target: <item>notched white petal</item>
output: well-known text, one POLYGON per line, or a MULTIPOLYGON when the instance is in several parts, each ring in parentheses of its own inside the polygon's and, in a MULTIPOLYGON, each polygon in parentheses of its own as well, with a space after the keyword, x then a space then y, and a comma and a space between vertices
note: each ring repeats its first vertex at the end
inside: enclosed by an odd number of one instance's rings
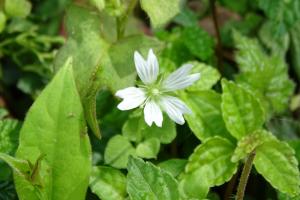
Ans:
POLYGON ((151 48, 148 53, 148 55, 147 60, 144 59, 139 52, 135 51, 134 54, 134 58, 136 69, 138 75, 142 81, 142 82, 146 84, 150 84, 156 81, 159 71, 159 65, 156 57, 151 48))
POLYGON ((185 64, 174 72, 169 75, 165 81, 163 81, 163 86, 164 90, 169 91, 173 91, 186 88, 187 87, 191 85, 196 81, 200 79, 200 73, 190 74, 189 73, 191 70, 193 66, 194 65, 189 64, 185 64))
POLYGON ((147 74, 149 79, 149 83, 152 83, 156 81, 157 79, 157 77, 159 73, 159 66, 157 58, 154 53, 152 49, 150 49, 148 53, 147 64, 148 62, 147 68, 148 66, 147 70, 147 74))
POLYGON ((141 105, 146 99, 146 94, 144 90, 139 88, 133 87, 130 87, 117 91, 115 95, 121 98, 123 98, 123 101, 116 107, 121 110, 129 110, 137 107, 141 105))
POLYGON ((188 108, 184 102, 179 99, 175 97, 169 96, 164 96, 161 100, 161 102, 160 102, 163 109, 168 115, 172 120, 181 125, 185 123, 185 121, 183 117, 183 114, 189 114, 193 112, 188 108))
POLYGON ((151 100, 149 100, 146 104, 144 110, 144 118, 146 123, 150 126, 151 126, 153 122, 159 127, 161 127, 162 126, 163 118, 162 112, 158 104, 151 100))
POLYGON ((139 52, 135 51, 134 54, 134 60, 137 73, 139 77, 142 81, 142 82, 146 83, 148 82, 147 71, 147 66, 148 64, 140 54, 139 52))

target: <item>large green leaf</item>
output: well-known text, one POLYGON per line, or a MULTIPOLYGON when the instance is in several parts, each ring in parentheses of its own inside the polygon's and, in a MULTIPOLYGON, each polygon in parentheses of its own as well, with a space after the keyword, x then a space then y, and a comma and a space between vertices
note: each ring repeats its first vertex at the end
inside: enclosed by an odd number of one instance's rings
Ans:
POLYGON ((157 27, 165 25, 167 23, 180 12, 181 5, 180 4, 180 0, 167 0, 169 1, 163 0, 140 0, 141 6, 143 10, 147 13, 150 18, 151 22, 154 27, 157 27))
POLYGON ((222 82, 222 87, 223 91, 222 96, 222 106, 221 104, 223 116, 226 126, 229 131, 235 138, 239 139, 249 134, 250 134, 256 130, 261 128, 264 122, 264 112, 259 101, 255 97, 255 96, 248 91, 242 87, 237 85, 230 81, 223 79, 222 82))
POLYGON ((288 193, 288 194, 293 196, 299 194, 300 188, 300 176, 297 159, 295 157, 295 152, 287 143, 276 140, 271 140, 266 142, 260 146, 256 149, 256 155, 254 160, 254 164, 257 171, 275 188, 284 193, 288 193))
POLYGON ((90 187, 93 193, 94 193, 100 198, 103 200, 125 200, 126 194, 126 178, 124 174, 123 174, 118 170, 110 167, 102 166, 92 167, 92 172, 90 178, 90 187))
POLYGON ((104 155, 105 163, 110 165, 116 168, 126 168, 128 160, 128 157, 131 155, 135 155, 135 149, 127 138, 121 135, 116 135, 110 139, 106 147, 104 155))
POLYGON ((84 199, 88 184, 91 165, 91 149, 84 121, 83 110, 77 90, 74 79, 71 59, 68 59, 64 66, 57 74, 36 100, 28 112, 23 126, 20 133, 19 146, 16 154, 17 158, 30 161, 30 163, 36 163, 40 158, 40 166, 36 168, 36 174, 41 174, 40 187, 34 186, 15 173, 15 182, 18 195, 21 200, 37 200, 42 197, 51 200, 53 199, 80 200, 84 199))
POLYGON ((234 151, 235 145, 228 140, 220 137, 213 137, 206 140, 196 148, 189 158, 187 165, 186 163, 185 172, 183 176, 182 176, 180 184, 184 191, 183 192, 187 197, 194 198, 203 198, 207 195, 209 187, 221 185, 225 182, 229 180, 236 173, 238 164, 231 161, 231 157, 234 151), (193 187, 188 187, 191 185, 193 187))
POLYGON ((127 186, 127 191, 129 195, 132 200, 143 200, 147 199, 166 200, 179 200, 179 194, 177 188, 177 182, 171 174, 155 166, 149 162, 145 162, 138 158, 130 157, 128 165, 127 186))
POLYGON ((212 90, 206 90, 208 91, 188 92, 183 95, 184 100, 192 111, 192 114, 184 115, 187 121, 194 134, 202 141, 208 138, 215 136, 222 136, 228 138, 232 138, 226 129, 225 124, 222 117, 221 108, 221 95, 217 93, 212 90))
POLYGON ((254 92, 256 96, 260 99, 269 117, 274 113, 280 113, 288 108, 288 103, 290 98, 293 93, 294 87, 294 83, 289 79, 286 65, 283 58, 275 55, 273 56, 267 56, 263 51, 256 40, 251 39, 244 37, 237 33, 235 33, 234 36, 236 45, 239 50, 236 55, 236 59, 239 65, 241 72, 236 78, 238 83, 242 84, 254 92))

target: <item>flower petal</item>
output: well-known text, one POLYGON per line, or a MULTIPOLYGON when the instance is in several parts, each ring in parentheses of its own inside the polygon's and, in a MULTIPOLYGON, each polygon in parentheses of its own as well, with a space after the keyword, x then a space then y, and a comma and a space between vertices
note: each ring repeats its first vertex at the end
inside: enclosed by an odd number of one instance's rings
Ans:
POLYGON ((160 103, 163 109, 168 115, 172 120, 181 125, 185 123, 185 121, 183 117, 183 114, 187 113, 189 114, 193 112, 188 108, 184 102, 179 99, 175 97, 169 96, 164 96, 163 98, 162 96, 160 103))
POLYGON ((148 55, 147 61, 145 61, 143 57, 136 51, 135 51, 134 55, 134 59, 137 72, 138 75, 144 84, 150 84, 156 81, 159 71, 159 67, 157 59, 152 49, 150 49, 148 55))
POLYGON ((191 74, 189 75, 190 70, 192 69, 193 65, 189 64, 186 64, 184 65, 169 75, 165 81, 163 81, 163 89, 167 91, 172 91, 185 88, 191 85, 200 78, 200 73, 191 74))
POLYGON ((162 112, 159 106, 153 100, 149 100, 146 104, 144 110, 144 118, 146 123, 150 126, 151 126, 153 122, 159 127, 163 126, 162 125, 163 117, 162 112))
POLYGON ((141 105, 146 99, 146 94, 144 90, 139 88, 133 87, 130 87, 117 91, 115 95, 123 99, 125 99, 116 107, 121 110, 129 110, 137 107, 141 105))
POLYGON ((157 79, 157 78, 159 71, 159 66, 157 58, 154 53, 152 49, 150 49, 148 55, 147 61, 148 65, 147 72, 149 73, 147 73, 149 77, 149 81, 151 81, 148 83, 152 83, 156 81, 157 79))

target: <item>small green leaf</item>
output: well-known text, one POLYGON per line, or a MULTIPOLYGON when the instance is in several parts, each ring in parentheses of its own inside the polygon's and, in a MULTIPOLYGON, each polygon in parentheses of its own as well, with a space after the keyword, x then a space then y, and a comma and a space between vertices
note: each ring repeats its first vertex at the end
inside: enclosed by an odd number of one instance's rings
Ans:
POLYGON ((52 199, 65 199, 80 200, 84 199, 87 188, 91 165, 91 149, 88 136, 86 132, 86 125, 84 122, 83 110, 74 79, 72 67, 72 60, 68 59, 64 65, 53 79, 42 92, 36 100, 28 112, 23 126, 20 133, 20 143, 16 155, 17 158, 27 160, 32 163, 32 182, 36 183, 39 182, 37 174, 41 174, 40 187, 36 187, 17 174, 14 175, 17 194, 24 199, 37 200, 46 196, 52 199), (40 164, 38 162, 43 154, 44 156, 40 164), (38 188, 40 193, 34 191, 38 188))
POLYGON ((187 162, 187 160, 181 159, 171 159, 164 161, 158 164, 158 168, 159 167, 163 170, 167 171, 173 175, 175 177, 176 177, 182 172, 183 172, 185 166, 187 162))
POLYGON ((159 168, 148 162, 145 163, 144 161, 138 158, 130 157, 128 164, 127 187, 127 191, 131 199, 136 200, 152 199, 161 200, 179 200, 179 194, 177 188, 177 182, 172 175, 159 168))
POLYGON ((271 135, 273 134, 265 130, 258 130, 253 133, 245 136, 239 140, 237 146, 231 159, 232 162, 237 162, 242 159, 246 158, 250 153, 265 142, 269 140, 275 139, 275 136, 271 135))
POLYGON ((222 106, 221 104, 223 116, 226 126, 229 131, 235 138, 239 139, 249 134, 250 134, 256 130, 261 128, 264 122, 264 112, 258 100, 252 94, 242 87, 237 85, 230 81, 223 79, 222 82, 222 87, 223 91, 222 96, 222 106))
POLYGON ((181 5, 180 0, 167 0, 169 1, 163 0, 140 0, 141 6, 143 10, 147 13, 150 18, 152 26, 156 28, 164 25, 167 23, 180 12, 180 9, 181 5))
POLYGON ((184 28, 182 34, 181 38, 186 47, 188 48, 193 55, 202 60, 205 61, 209 60, 213 55, 214 53, 214 41, 212 37, 205 31, 199 27, 197 26, 191 26, 193 27, 188 27, 184 28))
POLYGON ((132 141, 139 142, 143 139, 147 139, 156 138, 162 143, 166 144, 171 142, 176 136, 176 127, 174 122, 170 120, 167 116, 164 115, 164 119, 163 122, 162 127, 158 127, 154 125, 153 124, 150 128, 145 122, 144 117, 142 112, 135 112, 131 114, 129 118, 125 123, 122 129, 122 134, 128 138, 132 141))
MULTIPOLYGON (((5 119, 0 121, 0 151, 1 153, 5 153, 9 155, 14 155, 16 150, 18 146, 19 140, 18 142, 19 133, 21 126, 21 125, 17 120, 9 119, 5 119)), ((10 172, 11 172, 8 165, 1 161, 0 162, 0 180, 7 180, 11 174, 10 172)))
POLYGON ((102 11, 105 7, 105 0, 89 0, 90 3, 98 9, 98 11, 102 11))
POLYGON ((259 146, 256 150, 256 155, 254 160, 254 164, 257 171, 275 188, 284 193, 286 193, 292 196, 299 194, 300 188, 300 176, 297 159, 295 157, 295 152, 287 143, 276 140, 270 140, 259 146))
POLYGON ((150 138, 138 144, 136 148, 136 155, 143 158, 148 158, 148 159, 152 158, 156 158, 160 148, 160 141, 156 138, 150 138))
POLYGON ((128 160, 129 155, 135 155, 136 153, 134 148, 130 142, 127 138, 121 135, 116 135, 110 139, 106 147, 104 155, 105 163, 110 165, 116 168, 126 168, 128 160))
POLYGON ((203 141, 208 138, 215 136, 221 136, 232 139, 232 137, 226 129, 225 124, 222 117, 221 108, 221 95, 212 90, 206 90, 208 91, 189 92, 185 93, 182 97, 192 111, 192 114, 184 115, 189 125, 196 137, 203 141))
POLYGON ((110 167, 101 166, 97 166, 92 168, 92 172, 90 178, 90 187, 93 193, 97 195, 100 199, 105 200, 125 200, 126 194, 126 179, 125 175, 118 170, 110 167))
POLYGON ((25 17, 30 13, 31 9, 31 3, 29 1, 25 0, 5 0, 4 5, 5 12, 8 16, 13 17, 25 17))
POLYGON ((211 66, 207 65, 203 63, 196 62, 192 62, 190 63, 194 65, 192 72, 195 73, 200 73, 200 77, 201 76, 199 80, 189 87, 186 89, 189 91, 209 90, 210 89, 218 82, 220 78, 220 74, 217 69, 216 69, 211 66))
POLYGON ((30 173, 31 169, 29 163, 25 160, 20 159, 16 158, 15 158, 4 153, 0 153, 0 159, 6 162, 14 171, 16 173, 20 176, 21 176, 28 181, 30 173))

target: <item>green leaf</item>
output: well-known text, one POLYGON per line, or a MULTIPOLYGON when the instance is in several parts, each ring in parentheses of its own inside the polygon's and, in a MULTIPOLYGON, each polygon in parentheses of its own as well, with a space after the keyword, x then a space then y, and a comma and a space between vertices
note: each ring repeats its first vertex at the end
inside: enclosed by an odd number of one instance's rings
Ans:
POLYGON ((236 78, 237 82, 243 85, 253 92, 262 102, 268 118, 275 113, 281 113, 288 108, 288 103, 290 98, 293 93, 294 87, 294 83, 290 80, 288 76, 287 67, 284 61, 285 60, 278 56, 273 56, 269 57, 264 53, 256 40, 249 39, 240 35, 241 34, 235 33, 235 42, 239 50, 236 55, 236 59, 239 65, 241 72, 236 78))
POLYGON ((258 130, 251 134, 245 136, 239 140, 237 146, 231 159, 232 162, 237 162, 242 159, 245 159, 251 152, 255 151, 255 149, 264 143, 269 140, 275 139, 275 137, 269 132, 265 130, 258 130))
MULTIPOLYGON (((19 133, 21 126, 21 124, 16 120, 9 119, 5 119, 0 121, 0 152, 3 153, 10 155, 14 155, 16 150, 18 146, 19 140, 18 142, 19 133)), ((11 174, 8 165, 1 161, 0 162, 0 180, 7 180, 11 174)))
POLYGON ((29 178, 30 172, 31 171, 29 163, 25 160, 15 158, 4 153, 0 153, 0 159, 6 162, 14 171, 16 173, 20 176, 27 180, 29 178))
POLYGON ((66 24, 68 35, 68 39, 66 43, 57 54, 54 64, 55 68, 59 69, 71 55, 73 58, 73 65, 75 81, 81 98, 84 109, 86 119, 90 127, 96 136, 100 138, 100 132, 96 117, 96 105, 95 101, 96 95, 100 86, 100 82, 97 77, 97 73, 100 68, 100 60, 104 55, 109 46, 107 43, 100 38, 100 28, 99 24, 101 23, 100 19, 91 11, 83 7, 72 5, 67 11, 66 20, 66 24))
POLYGON ((298 163, 295 157, 295 152, 287 143, 276 140, 271 140, 266 142, 260 146, 256 149, 256 155, 254 160, 254 164, 257 171, 275 188, 284 193, 286 193, 292 196, 299 194, 300 188, 300 174, 298 168, 298 163))
POLYGON ((220 78, 220 74, 217 69, 216 69, 211 66, 207 65, 205 63, 193 62, 192 62, 190 63, 194 65, 192 72, 195 73, 200 73, 201 77, 199 80, 189 87, 188 86, 187 90, 190 91, 209 90, 210 89, 218 82, 220 78))
POLYGON ((214 41, 212 37, 205 31, 199 27, 197 26, 193 26, 191 27, 185 27, 182 32, 182 38, 183 42, 185 45, 193 55, 202 60, 205 61, 209 60, 212 57, 214 53, 214 41))
POLYGON ((176 136, 176 128, 175 123, 168 118, 168 117, 164 115, 164 120, 161 128, 154 125, 153 124, 150 128, 145 122, 144 117, 142 112, 135 112, 130 115, 128 120, 125 123, 122 129, 122 134, 128 138, 132 141, 139 142, 143 140, 143 139, 148 140, 146 139, 156 138, 162 143, 167 144, 171 142, 176 136))
POLYGON ((116 168, 126 168, 128 160, 128 158, 130 155, 134 155, 136 154, 135 149, 127 138, 121 135, 116 135, 110 139, 106 147, 104 155, 105 163, 110 165, 116 168))
POLYGON ((14 154, 18 146, 18 141, 19 133, 21 126, 21 125, 17 120, 9 119, 5 119, 0 121, 0 152, 12 155, 14 154))
POLYGON ((229 131, 235 138, 240 139, 245 136, 261 128, 264 122, 264 112, 259 102, 255 97, 255 96, 242 87, 237 85, 230 81, 223 79, 222 82, 222 87, 223 91, 222 96, 222 105, 221 105, 223 116, 226 126, 229 131))
POLYGON ((141 143, 138 144, 136 148, 136 155, 143 158, 148 158, 148 159, 152 158, 156 158, 160 148, 160 141, 156 138, 151 138, 146 140, 141 143))
POLYGON ((91 165, 91 149, 84 121, 83 111, 75 83, 72 68, 72 60, 68 59, 64 66, 42 92, 31 107, 28 113, 20 133, 20 144, 16 153, 16 157, 20 159, 27 160, 31 163, 36 163, 33 167, 32 180, 34 182, 38 181, 38 174, 41 174, 40 187, 34 186, 15 173, 15 182, 18 195, 22 199, 37 200, 41 198, 56 199, 65 199, 80 200, 84 199, 87 188, 91 165), (39 189, 39 194, 34 191, 39 189))
POLYGON ((169 1, 161 0, 140 0, 140 3, 143 10, 147 13, 150 18, 152 26, 156 28, 164 25, 167 23, 180 12, 180 9, 181 5, 180 0, 167 0, 169 1))
POLYGON ((164 161, 158 164, 158 168, 159 166, 161 169, 166 171, 170 173, 175 177, 176 177, 182 172, 183 172, 185 166, 187 162, 187 160, 181 159, 171 159, 164 161))
POLYGON ((172 175, 159 168, 148 162, 145 163, 144 161, 138 158, 130 157, 128 164, 127 187, 127 191, 131 199, 134 200, 154 199, 161 200, 179 200, 179 194, 177 188, 177 182, 172 175))
POLYGON ((4 5, 4 9, 6 14, 11 17, 25 17, 30 13, 31 9, 31 3, 29 1, 25 0, 5 0, 4 5))
POLYGON ((103 0, 89 0, 90 3, 98 9, 98 11, 102 11, 105 7, 105 1, 103 0))
POLYGON ((183 95, 182 96, 184 100, 189 107, 192 111, 192 114, 186 115, 185 116, 190 128, 196 136, 198 138, 203 141, 208 138, 215 136, 221 136, 232 139, 231 135, 230 135, 226 129, 225 124, 222 117, 221 108, 221 95, 217 93, 212 90, 205 91, 193 92, 188 92, 183 95))
POLYGON ((118 170, 115 169, 110 167, 101 166, 97 166, 92 168, 92 172, 90 178, 90 187, 93 193, 97 195, 100 199, 105 200, 125 200, 126 194, 126 179, 125 175, 118 170))
POLYGON ((213 137, 206 140, 196 148, 189 158, 188 162, 186 165, 184 174, 181 178, 180 185, 181 190, 184 195, 190 198, 205 198, 208 192, 209 187, 221 185, 230 179, 236 173, 238 164, 231 161, 231 157, 234 151, 235 145, 228 140, 220 137, 213 137))
POLYGON ((206 140, 196 148, 189 158, 185 168, 185 173, 193 173, 198 170, 201 171, 201 177, 197 177, 202 179, 206 179, 209 186, 216 186, 221 185, 225 182, 229 180, 233 176, 237 169, 237 163, 234 163, 230 160, 235 148, 235 145, 227 139, 219 137, 213 137, 206 140))

